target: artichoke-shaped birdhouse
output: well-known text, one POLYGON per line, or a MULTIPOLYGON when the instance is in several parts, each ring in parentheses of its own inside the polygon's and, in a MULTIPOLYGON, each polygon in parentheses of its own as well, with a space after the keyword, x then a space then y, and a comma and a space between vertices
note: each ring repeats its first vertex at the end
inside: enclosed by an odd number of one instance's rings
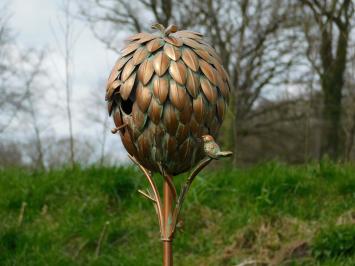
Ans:
POLYGON ((119 131, 124 146, 128 152, 132 156, 147 169, 154 172, 163 169, 170 175, 176 175, 190 169, 206 156, 200 139, 204 135, 209 135, 216 138, 225 114, 230 91, 230 87, 227 74, 219 57, 214 50, 204 39, 201 33, 177 29, 174 24, 166 28, 159 24, 153 26, 157 29, 155 33, 139 33, 129 37, 108 79, 106 99, 108 103, 109 114, 113 116, 114 122, 117 128, 112 131, 119 131))

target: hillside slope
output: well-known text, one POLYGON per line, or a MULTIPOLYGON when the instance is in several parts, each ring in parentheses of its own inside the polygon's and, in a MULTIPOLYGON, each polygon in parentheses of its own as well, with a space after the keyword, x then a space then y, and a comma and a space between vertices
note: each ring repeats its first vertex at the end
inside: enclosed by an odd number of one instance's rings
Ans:
MULTIPOLYGON (((247 169, 205 170, 197 177, 183 207, 183 226, 177 234, 174 244, 174 255, 175 265, 235 265, 247 261, 258 261, 262 265, 355 265, 355 176, 355 166, 324 163, 301 166, 287 166, 273 162, 247 169)), ((142 174, 133 168, 94 168, 82 169, 78 167, 73 170, 65 169, 46 172, 32 172, 19 169, 0 169, 0 265, 161 265, 161 248, 155 214, 152 205, 137 193, 137 189, 146 187, 147 183, 142 174)), ((179 182, 184 177, 176 177, 179 182)))

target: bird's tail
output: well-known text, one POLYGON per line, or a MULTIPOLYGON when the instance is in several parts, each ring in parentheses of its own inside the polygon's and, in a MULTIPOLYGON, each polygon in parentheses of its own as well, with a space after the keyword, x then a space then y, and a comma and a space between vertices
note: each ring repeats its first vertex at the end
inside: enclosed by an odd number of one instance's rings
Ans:
POLYGON ((216 154, 218 157, 228 157, 232 155, 234 153, 230 151, 221 151, 216 154))

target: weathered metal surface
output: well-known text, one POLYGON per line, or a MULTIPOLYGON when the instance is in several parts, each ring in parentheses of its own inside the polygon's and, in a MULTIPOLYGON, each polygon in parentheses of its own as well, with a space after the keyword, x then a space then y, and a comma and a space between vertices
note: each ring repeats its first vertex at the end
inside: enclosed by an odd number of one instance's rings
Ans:
POLYGON ((112 70, 107 83, 106 93, 109 115, 113 114, 114 122, 120 133, 124 146, 130 155, 135 157, 140 164, 151 171, 159 171, 160 164, 169 175, 175 175, 191 169, 205 156, 201 142, 201 136, 207 134, 216 137, 226 112, 230 91, 229 79, 219 57, 212 47, 207 44, 200 33, 183 30, 178 32, 176 26, 170 26, 159 34, 139 33, 128 38, 127 46, 122 50, 121 55, 112 70))

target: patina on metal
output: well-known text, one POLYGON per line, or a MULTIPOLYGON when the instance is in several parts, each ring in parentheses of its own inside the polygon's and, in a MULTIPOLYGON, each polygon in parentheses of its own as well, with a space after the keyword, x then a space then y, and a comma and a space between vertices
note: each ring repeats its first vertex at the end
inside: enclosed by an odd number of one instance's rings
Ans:
POLYGON ((172 265, 172 241, 178 221, 181 208, 186 194, 192 182, 198 173, 213 159, 230 156, 232 152, 223 152, 214 141, 224 118, 230 93, 230 83, 227 73, 223 67, 221 60, 213 48, 205 42, 202 34, 193 31, 179 30, 174 24, 166 28, 160 24, 156 24, 151 27, 158 31, 154 33, 138 33, 128 38, 127 42, 108 79, 106 91, 106 99, 108 103, 108 111, 113 117, 116 128, 112 129, 112 133, 119 133, 123 144, 133 162, 137 164, 148 180, 151 189, 138 191, 145 197, 153 202, 157 214, 160 227, 161 238, 164 244, 163 265, 172 265), (174 185, 173 176, 190 170, 194 169, 188 177, 179 195, 174 185), (155 171, 163 175, 163 198, 160 197, 158 190, 152 175, 155 171))

